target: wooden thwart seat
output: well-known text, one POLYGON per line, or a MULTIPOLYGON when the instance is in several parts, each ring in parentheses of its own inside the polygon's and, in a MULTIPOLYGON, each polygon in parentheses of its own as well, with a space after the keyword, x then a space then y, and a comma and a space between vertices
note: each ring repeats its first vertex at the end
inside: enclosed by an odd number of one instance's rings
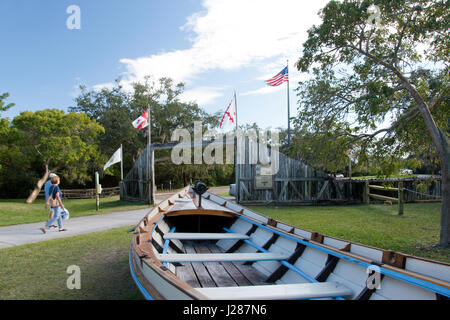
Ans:
POLYGON ((164 235, 164 239, 168 239, 189 240, 237 240, 249 239, 249 236, 244 234, 230 233, 183 233, 179 232, 175 233, 171 232, 164 235))
POLYGON ((289 255, 278 253, 216 253, 206 254, 199 253, 195 254, 158 254, 157 257, 161 262, 216 262, 239 261, 257 261, 280 260, 284 260, 290 257, 289 255))
POLYGON ((338 297, 348 296, 352 294, 352 291, 346 287, 334 282, 324 282, 320 283, 308 283, 294 284, 272 285, 251 286, 229 287, 197 288, 195 289, 210 299, 217 300, 265 300, 288 299, 312 299, 338 297))

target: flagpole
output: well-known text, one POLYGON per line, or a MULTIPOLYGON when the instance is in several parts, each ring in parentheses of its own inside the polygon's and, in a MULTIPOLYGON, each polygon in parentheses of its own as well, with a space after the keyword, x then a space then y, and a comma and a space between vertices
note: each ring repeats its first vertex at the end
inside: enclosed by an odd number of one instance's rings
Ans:
POLYGON ((121 156, 121 182, 123 179, 123 154, 122 143, 120 146, 121 152, 120 150, 121 156))
POLYGON ((151 129, 150 122, 151 120, 150 109, 148 106, 148 120, 147 118, 148 124, 148 144, 147 144, 149 148, 151 145, 151 129))
POLYGON ((236 129, 238 129, 238 117, 237 102, 236 96, 236 92, 234 89, 234 97, 235 105, 236 121, 236 129))
MULTIPOLYGON (((287 101, 288 119, 288 148, 290 145, 290 110, 289 87, 289 71, 287 70, 288 77, 287 86, 287 101)), ((287 68, 288 66, 288 59, 287 61, 287 68)))
POLYGON ((150 108, 148 104, 148 115, 147 119, 148 123, 148 137, 147 150, 148 162, 147 160, 148 168, 147 176, 148 178, 148 184, 149 200, 149 204, 153 204, 153 176, 152 178, 153 171, 151 170, 153 165, 151 157, 152 157, 151 142, 151 119, 150 108))
POLYGON ((238 155, 238 135, 237 137, 238 131, 238 113, 237 106, 236 91, 234 90, 235 111, 236 115, 235 119, 236 123, 235 132, 235 138, 234 140, 235 144, 234 148, 235 154, 235 178, 236 198, 236 202, 239 203, 239 183, 240 185, 239 178, 238 155))

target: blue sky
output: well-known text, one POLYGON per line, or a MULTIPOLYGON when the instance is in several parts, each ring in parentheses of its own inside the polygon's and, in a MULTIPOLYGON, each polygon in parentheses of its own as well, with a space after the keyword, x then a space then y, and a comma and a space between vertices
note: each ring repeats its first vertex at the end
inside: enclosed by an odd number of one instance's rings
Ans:
POLYGON ((226 109, 235 89, 237 94, 239 124, 255 122, 263 128, 287 127, 286 84, 275 88, 266 86, 264 81, 279 72, 289 58, 291 115, 295 114, 297 109, 296 84, 304 76, 294 69, 294 63, 300 56, 302 43, 306 40, 308 30, 314 23, 319 24, 318 11, 327 1, 283 0, 274 1, 262 0, 146 0, 97 0, 93 1, 79 0, 0 0, 0 37, 1 41, 0 68, 0 93, 9 92, 11 97, 6 101, 17 105, 2 115, 11 118, 25 110, 35 111, 47 108, 66 109, 74 104, 78 85, 83 84, 92 89, 110 85, 119 75, 125 84, 141 80, 147 75, 157 78, 167 76, 187 84, 182 100, 195 101, 209 113, 226 109), (65 10, 71 5, 77 5, 81 12, 81 30, 67 29, 66 22, 70 15, 65 10))

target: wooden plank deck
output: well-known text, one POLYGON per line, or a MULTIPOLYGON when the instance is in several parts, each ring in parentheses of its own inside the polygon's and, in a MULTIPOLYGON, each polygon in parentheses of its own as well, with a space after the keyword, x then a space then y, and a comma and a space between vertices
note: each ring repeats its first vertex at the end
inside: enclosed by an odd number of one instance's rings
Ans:
MULTIPOLYGON (((252 267, 239 262, 214 262, 192 263, 187 263, 183 262, 181 266, 176 267, 176 275, 181 279, 193 287, 218 287, 225 286, 229 287, 236 286, 263 285, 268 285, 272 284, 265 281, 266 277, 261 273, 252 267)), ((210 253, 223 253, 223 250, 211 241, 183 241, 185 252, 190 254, 199 253, 207 254, 210 253)))

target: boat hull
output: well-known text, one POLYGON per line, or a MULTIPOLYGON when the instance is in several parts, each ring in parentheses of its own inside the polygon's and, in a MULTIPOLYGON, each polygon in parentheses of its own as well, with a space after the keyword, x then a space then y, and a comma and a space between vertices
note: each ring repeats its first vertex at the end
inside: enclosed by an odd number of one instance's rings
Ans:
POLYGON ((264 216, 213 194, 206 193, 202 201, 202 207, 198 207, 198 200, 192 192, 185 188, 150 211, 136 226, 130 248, 130 270, 137 285, 146 299, 192 300, 223 299, 352 299, 358 300, 377 299, 413 299, 420 300, 447 299, 450 295, 450 265, 448 264, 354 243, 288 225, 264 216), (329 292, 334 292, 334 296, 329 296, 329 292))

